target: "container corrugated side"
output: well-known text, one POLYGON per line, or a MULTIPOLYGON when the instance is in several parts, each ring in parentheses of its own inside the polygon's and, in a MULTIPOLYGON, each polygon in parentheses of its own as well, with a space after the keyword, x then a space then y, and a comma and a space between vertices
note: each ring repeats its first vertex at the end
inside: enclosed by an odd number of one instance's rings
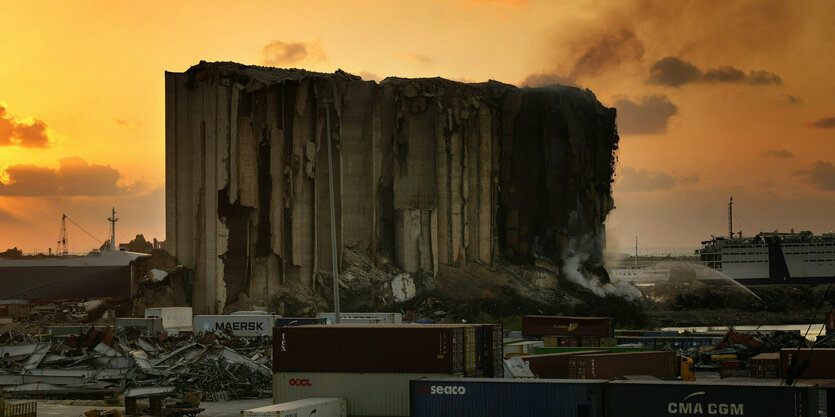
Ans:
POLYGON ((274 371, 351 372, 422 372, 463 373, 463 327, 459 325, 317 325, 279 328, 274 328, 273 347, 274 371))
POLYGON ((791 359, 796 357, 796 363, 801 364, 808 358, 810 363, 803 372, 800 378, 835 378, 835 349, 831 348, 816 348, 812 350, 810 356, 810 349, 806 348, 799 349, 795 348, 785 348, 780 351, 780 377, 786 377, 786 371, 790 363, 791 359))
POLYGON ((750 359, 750 376, 754 378, 779 378, 780 357, 780 353, 764 353, 755 356, 750 359))
POLYGON ((569 372, 569 361, 570 357, 577 355, 594 354, 598 354, 602 352, 598 350, 587 350, 585 351, 567 352, 550 354, 522 356, 522 360, 526 362, 531 372, 540 378, 561 379, 566 379, 570 377, 569 372))
MULTIPOLYGON (((340 312, 340 322, 351 322, 358 323, 363 322, 385 324, 402 324, 402 313, 388 313, 366 312, 340 312)), ((331 312, 326 312, 322 313, 317 313, 316 318, 325 318, 328 324, 334 323, 335 313, 331 312)))
POLYGON ((426 373, 343 373, 309 372, 278 372, 273 375, 273 404, 313 397, 333 397, 337 396, 346 398, 348 405, 348 415, 353 416, 409 416, 409 381, 429 377, 448 377, 448 374, 426 373))
POLYGON ((301 416, 330 417, 348 417, 347 408, 347 403, 345 398, 307 398, 298 400, 247 410, 241 412, 241 417, 297 417, 301 416))
POLYGON ((605 381, 537 380, 466 378, 429 378, 411 381, 411 417, 461 416, 498 417, 515 416, 603 417, 604 409, 604 397, 605 381))
POLYGON ((476 357, 476 326, 472 325, 464 326, 464 365, 465 373, 471 373, 475 371, 477 362, 476 357))
POLYGON ((612 381, 607 384, 607 393, 606 397, 608 417, 633 417, 637 415, 644 417, 666 417, 675 415, 694 416, 770 416, 803 417, 817 415, 818 397, 816 387, 807 385, 784 386, 749 383, 719 383, 703 384, 696 382, 652 381, 612 381))
POLYGON ((609 317, 579 317, 557 316, 543 316, 530 315, 522 317, 522 332, 525 337, 536 337, 550 335, 575 336, 614 336, 614 320, 609 317))
POLYGON ((675 353, 670 351, 657 351, 655 352, 643 352, 613 353, 573 356, 569 359, 569 377, 577 379, 608 379, 620 377, 627 375, 647 375, 659 378, 668 378, 677 376, 677 365, 675 353))
POLYGON ((542 354, 572 352, 590 350, 598 350, 602 353, 603 352, 619 353, 628 352, 643 352, 652 351, 652 348, 640 347, 536 347, 533 353, 537 355, 542 354))
POLYGON ((275 315, 195 315, 193 321, 193 331, 196 333, 208 333, 212 332, 228 333, 237 337, 246 337, 271 336, 275 321, 275 315))
POLYGON ((156 334, 164 331, 163 320, 160 318, 116 318, 114 323, 117 330, 121 331, 132 330, 137 330, 140 332, 148 334, 156 334))
POLYGON ((145 308, 145 317, 158 317, 163 319, 163 326, 168 332, 188 331, 192 331, 193 325, 193 316, 192 307, 158 307, 154 308, 145 308))

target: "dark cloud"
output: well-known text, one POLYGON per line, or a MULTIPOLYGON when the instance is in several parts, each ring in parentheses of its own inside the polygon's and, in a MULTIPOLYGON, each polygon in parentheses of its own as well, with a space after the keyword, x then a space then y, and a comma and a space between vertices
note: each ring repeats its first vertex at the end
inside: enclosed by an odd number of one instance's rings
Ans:
POLYGON ((282 66, 293 65, 307 59, 317 61, 325 61, 327 60, 318 42, 311 43, 291 42, 284 42, 275 40, 262 47, 260 63, 267 66, 282 66))
POLYGON ((416 63, 423 65, 429 65, 434 63, 434 60, 430 57, 426 55, 416 54, 400 54, 401 57, 416 63))
POLYGON ((622 167, 618 173, 620 181, 616 188, 621 192, 645 192, 670 190, 674 188, 676 184, 676 179, 670 175, 662 172, 653 172, 641 169, 635 169, 628 167, 622 167))
POLYGON ((664 57, 654 63, 650 69, 648 83, 676 87, 686 84, 701 82, 716 83, 743 83, 751 85, 782 85, 782 80, 779 75, 763 70, 755 70, 747 74, 743 71, 735 67, 726 65, 704 71, 691 63, 676 57, 664 57))
POLYGON ((793 153, 787 150, 779 149, 781 150, 769 150, 761 152, 760 156, 764 158, 770 157, 782 159, 794 158, 795 156, 793 153))
POLYGON ((684 84, 695 82, 701 79, 703 75, 702 71, 697 67, 690 63, 674 57, 664 57, 651 66, 649 82, 655 84, 677 87, 684 84))
POLYGON ((0 104, 0 146, 10 146, 15 145, 25 147, 46 147, 50 143, 46 133, 47 125, 41 120, 35 119, 30 123, 24 123, 18 122, 16 118, 8 114, 5 107, 0 104))
POLYGON ((626 62, 637 61, 642 58, 645 50, 643 43, 637 38, 632 30, 627 28, 623 28, 613 33, 605 33, 591 40, 583 39, 585 46, 580 48, 584 51, 576 61, 570 75, 574 79, 584 76, 596 76, 607 70, 626 62))
POLYGON ((115 169, 108 166, 89 164, 79 157, 60 158, 58 169, 21 164, 8 167, 5 171, 9 180, 7 184, 0 183, 0 196, 108 196, 124 194, 132 191, 133 187, 125 187, 117 184, 120 178, 120 173, 115 169))
POLYGON ((828 118, 823 118, 813 122, 809 122, 809 126, 817 128, 830 129, 835 128, 835 117, 826 117, 828 118))
POLYGON ((542 87, 552 85, 558 85, 579 86, 579 84, 574 80, 568 77, 564 77, 556 74, 539 73, 528 75, 519 85, 523 87, 542 87))
POLYGON ((802 102, 802 98, 800 97, 788 94, 783 94, 785 95, 782 95, 780 100, 783 104, 792 105, 801 104, 802 102))
POLYGON ((635 99, 625 98, 621 98, 616 101, 618 132, 622 134, 649 134, 666 132, 669 120, 673 116, 677 114, 678 108, 675 104, 671 102, 667 96, 662 94, 651 94, 635 99))
POLYGON ((820 189, 830 191, 835 191, 835 166, 831 163, 818 160, 809 170, 798 170, 793 172, 792 176, 800 177, 802 181, 812 185, 820 189))

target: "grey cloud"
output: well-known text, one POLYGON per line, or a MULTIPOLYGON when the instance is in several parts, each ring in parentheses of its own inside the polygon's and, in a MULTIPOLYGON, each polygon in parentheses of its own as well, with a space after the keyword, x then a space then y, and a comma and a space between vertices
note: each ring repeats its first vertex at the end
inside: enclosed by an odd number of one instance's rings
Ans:
POLYGON ((327 61, 324 53, 318 43, 285 42, 274 40, 269 43, 262 48, 260 61, 262 65, 273 66, 280 66, 293 65, 307 59, 318 61, 327 61))
POLYGON ((627 28, 622 28, 614 33, 604 33, 598 38, 589 41, 581 48, 586 51, 576 60, 570 78, 577 78, 583 76, 595 76, 610 68, 614 67, 624 62, 636 61, 642 59, 645 49, 643 43, 637 38, 632 30, 627 28))
POLYGON ((615 106, 618 112, 618 117, 617 121, 619 134, 649 134, 666 132, 670 118, 678 113, 678 107, 673 103, 669 99, 666 95, 660 94, 651 94, 635 99, 625 98, 621 98, 616 101, 615 106))
POLYGON ((528 75, 519 85, 525 87, 541 87, 560 84, 560 85, 579 86, 579 84, 573 79, 555 74, 541 73, 528 75))
POLYGON ((760 156, 764 158, 769 157, 779 158, 782 159, 786 159, 796 157, 793 153, 787 150, 779 149, 781 150, 769 150, 761 152, 760 156))
POLYGON ((8 114, 4 106, 0 106, 0 146, 11 146, 15 145, 25 147, 46 147, 49 143, 49 139, 46 133, 47 124, 35 118, 32 123, 19 123, 16 118, 8 114))
POLYGON ((823 118, 813 122, 809 122, 809 126, 819 128, 827 129, 831 129, 835 128, 835 117, 826 117, 828 118, 823 118))
POLYGON ((676 57, 664 57, 654 63, 650 69, 649 83, 674 87, 679 87, 686 84, 701 82, 716 83, 743 83, 751 85, 782 85, 782 80, 779 75, 765 70, 754 70, 747 74, 742 70, 732 66, 726 65, 704 71, 693 64, 676 57))
POLYGON ((661 172, 653 172, 641 169, 635 169, 627 167, 622 167, 619 171, 620 182, 617 188, 618 191, 625 192, 645 192, 670 190, 674 188, 676 184, 675 178, 668 174, 661 172))
POLYGON ((75 157, 59 159, 59 169, 29 165, 12 165, 5 170, 10 182, 6 184, 0 183, 0 196, 103 196, 124 194, 132 191, 132 187, 125 187, 117 184, 120 174, 117 170, 108 166, 89 164, 81 158, 75 157))
POLYGON ((783 96, 782 94, 780 101, 784 104, 793 105, 802 103, 802 98, 800 97, 789 94, 784 94, 783 96))
POLYGON ((810 184, 819 189, 830 191, 835 191, 835 167, 832 163, 818 160, 809 170, 798 170, 793 172, 791 176, 797 176, 804 182, 810 184))

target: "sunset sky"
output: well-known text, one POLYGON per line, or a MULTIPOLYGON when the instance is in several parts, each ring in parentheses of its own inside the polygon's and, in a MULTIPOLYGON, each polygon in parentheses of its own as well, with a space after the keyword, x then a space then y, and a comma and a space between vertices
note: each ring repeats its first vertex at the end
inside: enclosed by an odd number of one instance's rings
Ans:
MULTIPOLYGON (((727 199, 733 194, 736 205, 735 232, 810 230, 819 233, 835 229, 835 5, 831 0, 790 1, 552 1, 548 0, 326 1, 142 1, 3 1, 3 53, 0 62, 0 251, 15 246, 27 252, 55 248, 63 212, 100 240, 108 239, 110 206, 118 211, 117 240, 125 243, 138 233, 164 240, 164 71, 184 71, 201 60, 304 68, 328 73, 340 68, 368 79, 439 76, 471 83, 493 79, 522 86, 559 82, 591 89, 603 104, 616 107, 621 138, 614 195, 616 208, 607 222, 609 248, 629 250, 638 235, 641 247, 694 247, 712 235, 727 235, 727 199)), ((100 244, 70 224, 70 252, 83 252, 100 244)))

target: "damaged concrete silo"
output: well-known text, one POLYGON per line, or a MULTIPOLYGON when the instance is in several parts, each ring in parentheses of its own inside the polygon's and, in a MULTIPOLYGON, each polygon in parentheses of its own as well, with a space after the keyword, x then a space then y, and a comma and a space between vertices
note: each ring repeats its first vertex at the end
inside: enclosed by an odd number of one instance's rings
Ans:
POLYGON ((472 261, 487 264, 503 260, 522 262, 544 255, 560 263, 573 238, 582 238, 593 260, 601 257, 602 222, 612 208, 611 181, 618 138, 615 129, 615 110, 603 107, 590 92, 570 87, 523 89, 500 83, 465 84, 442 79, 387 79, 377 84, 340 71, 330 74, 223 63, 200 63, 184 73, 166 73, 166 247, 186 266, 194 269, 194 311, 215 314, 244 294, 256 304, 265 305, 278 290, 291 284, 314 288, 321 273, 331 270, 325 111, 329 105, 333 145, 338 249, 349 247, 376 259, 378 254, 389 256, 403 272, 434 274, 439 265, 460 266, 472 261))

